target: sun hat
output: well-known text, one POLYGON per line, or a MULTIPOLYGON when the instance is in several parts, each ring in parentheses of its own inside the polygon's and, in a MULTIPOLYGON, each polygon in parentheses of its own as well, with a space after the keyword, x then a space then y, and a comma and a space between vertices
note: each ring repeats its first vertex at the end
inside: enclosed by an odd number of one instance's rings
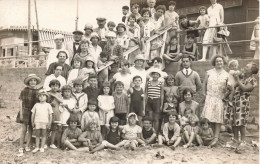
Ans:
POLYGON ((126 27, 124 23, 118 23, 117 27, 116 28, 117 31, 119 27, 123 27, 126 32, 126 27))
POLYGON ((112 37, 116 38, 116 33, 111 31, 109 31, 106 35, 106 37, 112 37))
POLYGON ((162 71, 160 69, 156 68, 152 68, 150 71, 149 76, 153 77, 152 76, 153 73, 157 73, 161 76, 159 77, 162 77, 162 72, 161 74, 162 71))
POLYGON ((40 90, 39 91, 37 97, 39 97, 41 95, 46 95, 48 98, 49 95, 46 90, 42 89, 40 90))
POLYGON ((135 116, 135 120, 138 121, 138 117, 137 117, 136 113, 132 113, 134 112, 130 113, 129 114, 127 118, 129 119, 129 117, 134 116, 135 116))
POLYGON ((54 36, 54 40, 59 39, 64 39, 64 36, 61 34, 57 34, 54 36))
POLYGON ((88 29, 92 30, 93 33, 93 25, 89 23, 86 23, 84 29, 84 31, 88 29))
POLYGON ((83 35, 83 32, 79 30, 75 30, 74 32, 73 30, 73 34, 78 34, 83 35))
POLYGON ((141 60, 145 61, 145 59, 143 55, 142 54, 138 54, 135 58, 134 62, 137 60, 141 60))
POLYGON ((37 85, 41 83, 41 78, 39 77, 35 74, 29 74, 24 80, 24 84, 28 86, 29 85, 29 81, 32 79, 36 79, 37 81, 37 85))
POLYGON ((94 63, 95 63, 93 57, 89 55, 87 56, 86 57, 86 62, 90 61, 94 63))
POLYGON ((97 37, 99 41, 100 39, 99 35, 95 32, 92 32, 90 36, 90 41, 93 37, 97 37))

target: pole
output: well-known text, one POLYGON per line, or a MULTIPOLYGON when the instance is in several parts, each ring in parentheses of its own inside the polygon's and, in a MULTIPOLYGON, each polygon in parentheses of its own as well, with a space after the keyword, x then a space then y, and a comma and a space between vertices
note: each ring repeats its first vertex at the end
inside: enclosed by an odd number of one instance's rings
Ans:
POLYGON ((40 31, 39 27, 38 16, 37 7, 36 0, 34 0, 35 7, 36 21, 37 28, 38 34, 38 42, 39 40, 38 45, 38 51, 42 50, 41 49, 40 35, 40 31))
POLYGON ((30 8, 32 7, 30 7, 31 3, 30 0, 28 0, 28 43, 29 41, 28 46, 28 55, 31 56, 32 55, 32 51, 31 36, 31 12, 30 8))
POLYGON ((76 15, 75 26, 75 30, 78 30, 78 18, 79 20, 78 13, 78 4, 79 0, 77 0, 77 8, 76 15))

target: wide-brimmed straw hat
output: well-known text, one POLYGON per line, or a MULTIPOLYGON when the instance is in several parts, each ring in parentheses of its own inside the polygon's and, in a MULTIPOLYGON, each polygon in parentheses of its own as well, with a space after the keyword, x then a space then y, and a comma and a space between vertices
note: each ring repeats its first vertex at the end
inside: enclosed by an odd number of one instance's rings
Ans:
POLYGON ((29 85, 29 81, 32 79, 36 79, 37 81, 37 85, 41 83, 41 78, 39 77, 35 74, 29 74, 24 80, 24 84, 27 85, 29 85))
POLYGON ((153 73, 157 73, 161 76, 159 77, 162 77, 162 71, 160 69, 156 68, 152 68, 150 71, 149 76, 153 77, 152 76, 153 73))

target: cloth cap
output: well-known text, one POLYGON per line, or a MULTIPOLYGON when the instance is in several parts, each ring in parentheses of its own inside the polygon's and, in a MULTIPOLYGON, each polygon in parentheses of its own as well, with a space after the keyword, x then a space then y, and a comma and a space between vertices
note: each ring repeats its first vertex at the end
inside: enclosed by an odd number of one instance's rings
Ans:
POLYGON ((74 32, 73 30, 73 34, 78 34, 83 35, 83 32, 79 30, 75 30, 74 32))
POLYGON ((103 17, 97 17, 96 20, 99 21, 105 21, 107 19, 103 17))

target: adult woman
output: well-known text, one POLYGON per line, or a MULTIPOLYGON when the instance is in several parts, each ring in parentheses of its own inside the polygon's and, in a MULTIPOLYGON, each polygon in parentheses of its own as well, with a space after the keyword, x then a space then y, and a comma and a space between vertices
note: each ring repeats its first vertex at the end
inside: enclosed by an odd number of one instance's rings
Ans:
POLYGON ((116 28, 117 32, 117 36, 116 41, 118 44, 119 45, 123 48, 124 51, 128 49, 129 43, 129 38, 127 34, 126 33, 126 28, 125 24, 121 23, 119 23, 116 28))
POLYGON ((183 115, 184 117, 185 109, 191 109, 193 114, 196 114, 199 118, 199 103, 193 100, 192 101, 193 95, 193 91, 191 89, 187 88, 183 91, 183 99, 184 101, 179 104, 179 113, 182 117, 183 115))
POLYGON ((98 44, 100 40, 100 39, 99 35, 95 32, 93 32, 92 34, 91 32, 90 39, 91 43, 88 50, 90 54, 91 55, 93 56, 95 65, 97 64, 98 60, 99 56, 100 58, 100 52, 101 54, 102 50, 100 46, 98 44))
POLYGON ((229 75, 224 69, 225 59, 223 56, 217 55, 212 58, 212 64, 215 68, 212 69, 207 71, 203 85, 203 94, 207 96, 206 97, 204 107, 202 113, 202 118, 206 118, 212 123, 214 130, 214 138, 210 146, 214 146, 218 141, 220 130, 221 124, 223 123, 224 115, 224 104, 222 100, 224 97, 224 92, 226 88, 226 83, 229 75))
MULTIPOLYGON (((212 5, 207 9, 207 13, 208 13, 210 19, 209 20, 209 26, 215 26, 221 24, 223 24, 224 20, 224 10, 222 5, 217 3, 217 0, 210 0, 210 1, 212 5)), ((215 28, 208 28, 205 33, 203 39, 203 44, 211 43, 213 42, 213 38, 215 37, 217 33, 217 29, 215 28)), ((201 60, 199 61, 205 61, 206 59, 207 52, 208 50, 208 46, 203 46, 203 55, 201 60)), ((216 53, 217 45, 212 45, 211 48, 211 52, 212 56, 216 55, 216 53)))
POLYGON ((228 107, 225 114, 225 119, 227 119, 231 123, 234 136, 234 139, 238 141, 239 139, 239 131, 241 135, 241 142, 245 144, 245 132, 246 128, 245 127, 247 123, 247 119, 249 115, 250 105, 250 95, 257 83, 257 81, 253 76, 253 74, 257 74, 258 72, 258 68, 256 64, 252 62, 248 64, 247 64, 245 68, 244 69, 244 73, 243 77, 238 77, 238 75, 235 75, 234 77, 238 85, 235 89, 235 94, 233 102, 233 107, 228 107))

